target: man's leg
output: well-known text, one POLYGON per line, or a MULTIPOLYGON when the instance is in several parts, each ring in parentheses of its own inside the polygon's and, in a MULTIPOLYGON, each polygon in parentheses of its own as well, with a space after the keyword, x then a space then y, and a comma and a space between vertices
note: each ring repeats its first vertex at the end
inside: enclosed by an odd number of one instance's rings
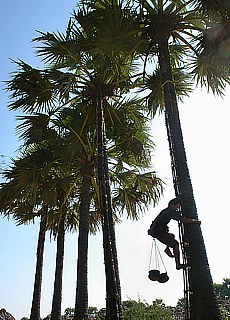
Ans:
POLYGON ((173 258, 174 256, 171 251, 169 246, 168 245, 164 251, 169 257, 173 258))
POLYGON ((175 259, 176 267, 177 271, 178 270, 182 269, 186 267, 186 265, 180 263, 180 256, 179 243, 177 243, 177 245, 173 247, 173 251, 175 259))
MULTIPOLYGON (((174 256, 171 251, 169 245, 167 245, 165 250, 164 251, 169 257, 173 258, 174 256)), ((167 234, 172 237, 174 240, 175 238, 174 234, 170 233, 167 234)))
POLYGON ((167 248, 166 249, 170 247, 173 248, 173 251, 176 264, 176 269, 179 270, 186 267, 186 265, 180 263, 180 255, 179 244, 177 240, 172 236, 173 235, 166 232, 163 232, 163 233, 156 235, 155 238, 159 240, 161 242, 167 246, 167 248))

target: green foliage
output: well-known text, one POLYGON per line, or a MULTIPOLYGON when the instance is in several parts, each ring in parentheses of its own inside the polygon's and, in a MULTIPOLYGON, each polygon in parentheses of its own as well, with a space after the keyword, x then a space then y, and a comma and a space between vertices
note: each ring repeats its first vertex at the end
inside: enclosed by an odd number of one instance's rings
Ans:
POLYGON ((72 308, 68 307, 70 308, 66 308, 64 312, 64 316, 67 316, 65 317, 69 316, 73 316, 74 314, 74 310, 76 309, 72 308))
POLYGON ((228 311, 223 307, 222 306, 220 310, 221 314, 221 319, 224 320, 230 320, 230 312, 228 311))
POLYGON ((224 278, 222 284, 214 284, 214 289, 216 293, 217 297, 217 299, 222 300, 230 300, 230 278, 224 278))
MULTIPOLYGON (((41 210, 37 212, 37 208, 45 203, 49 208, 49 217, 53 221, 57 208, 67 210, 72 219, 75 223, 75 209, 79 206, 78 199, 80 173, 87 171, 84 167, 93 168, 95 155, 95 99, 102 98, 105 111, 106 127, 110 167, 116 167, 116 171, 111 173, 111 181, 114 187, 114 204, 122 214, 125 209, 129 217, 138 218, 138 213, 152 201, 156 204, 162 192, 162 181, 156 177, 155 172, 142 173, 142 170, 147 169, 150 161, 150 142, 145 116, 147 107, 140 101, 132 99, 126 101, 123 96, 136 84, 134 78, 140 83, 139 76, 136 72, 136 53, 146 62, 145 55, 151 57, 152 61, 157 61, 157 50, 160 45, 168 43, 172 77, 166 81, 159 72, 159 64, 155 64, 151 74, 145 77, 145 87, 151 91, 148 97, 148 109, 154 115, 157 108, 165 106, 163 88, 168 82, 173 82, 178 99, 191 92, 191 70, 196 81, 212 89, 213 93, 221 94, 229 81, 229 53, 228 49, 229 29, 229 21, 225 18, 226 8, 220 12, 223 27, 220 36, 210 39, 210 31, 216 30, 216 24, 207 29, 204 17, 199 10, 194 10, 190 1, 151 1, 143 3, 143 11, 140 16, 137 9, 133 20, 134 7, 132 12, 115 1, 98 1, 80 6, 71 18, 65 34, 57 33, 41 33, 34 41, 39 42, 38 55, 44 59, 46 69, 42 70, 35 69, 21 60, 16 62, 18 70, 7 84, 7 90, 11 93, 9 109, 30 113, 19 118, 24 121, 17 129, 28 151, 15 162, 8 174, 9 184, 4 186, 5 192, 0 192, 0 199, 6 200, 0 207, 0 211, 13 214, 23 222, 26 220, 19 213, 28 214, 30 219, 35 216, 30 213, 44 214, 41 210), (67 157, 74 160, 75 166, 71 162, 66 166, 67 157), (139 50, 140 45, 145 46, 145 52, 139 50), (59 148, 66 158, 59 154, 59 148), (67 154, 67 149, 71 149, 71 154, 67 154), (191 65, 190 55, 194 59, 191 65), (75 200, 75 206, 70 204, 75 200), (128 168, 123 167, 124 162, 128 168)), ((150 305, 143 301, 128 300, 123 303, 125 320, 172 319, 172 311, 160 300, 156 300, 150 305)), ((226 299, 230 297, 229 286, 230 279, 224 279, 223 285, 214 285, 219 298, 226 299)), ((75 309, 67 308, 64 315, 72 315, 75 309)), ((98 317, 104 318, 103 312, 98 312, 98 317)), ((88 311, 94 313, 98 311, 93 308, 88 311)))
POLYGON ((99 310, 96 316, 96 319, 99 320, 105 320, 106 318, 106 310, 107 309, 103 308, 99 310))
POLYGON ((165 305, 161 299, 158 299, 152 302, 152 304, 148 304, 147 302, 139 300, 137 301, 131 300, 125 301, 123 303, 124 315, 124 319, 127 320, 148 320, 152 319, 157 320, 169 320, 173 319, 172 311, 170 307, 165 306, 165 305))
POLYGON ((89 306, 88 309, 88 314, 91 315, 95 315, 99 312, 98 311, 97 307, 95 307, 89 306))
POLYGON ((179 299, 178 298, 177 307, 185 307, 186 301, 184 297, 179 299))
MULTIPOLYGON (((124 320, 173 320, 173 315, 171 307, 165 305, 161 299, 157 299, 150 304, 145 301, 141 301, 141 298, 137 301, 130 299, 126 301, 123 301, 122 305, 124 312, 124 320)), ((88 307, 88 314, 92 314, 95 315, 97 320, 105 320, 105 307, 99 310, 95 307, 88 307)), ((67 308, 65 311, 65 316, 74 314, 74 308, 67 308)))

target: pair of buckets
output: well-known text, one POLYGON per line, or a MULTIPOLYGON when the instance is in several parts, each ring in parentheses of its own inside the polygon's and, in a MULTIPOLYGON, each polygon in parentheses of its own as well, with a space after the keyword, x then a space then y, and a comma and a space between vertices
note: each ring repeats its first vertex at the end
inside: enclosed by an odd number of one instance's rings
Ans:
POLYGON ((168 281, 169 279, 169 278, 166 272, 165 273, 161 273, 159 270, 153 269, 155 270, 150 270, 148 276, 148 278, 152 281, 157 281, 161 283, 164 283, 168 281))

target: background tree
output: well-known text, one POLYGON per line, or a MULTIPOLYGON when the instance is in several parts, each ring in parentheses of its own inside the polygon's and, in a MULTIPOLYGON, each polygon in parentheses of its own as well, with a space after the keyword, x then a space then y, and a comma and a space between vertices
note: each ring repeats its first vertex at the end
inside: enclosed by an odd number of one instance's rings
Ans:
POLYGON ((2 183, 0 191, 1 206, 0 210, 5 215, 10 216, 16 221, 18 225, 32 222, 34 223, 40 216, 40 224, 37 248, 37 255, 34 288, 32 300, 31 313, 31 318, 36 319, 40 319, 40 308, 41 292, 42 278, 43 260, 45 237, 47 226, 47 215, 48 207, 44 205, 44 195, 48 193, 41 194, 41 187, 44 182, 44 178, 47 174, 48 158, 44 158, 44 154, 48 154, 45 146, 40 146, 40 148, 33 147, 28 150, 16 160, 13 160, 11 167, 7 169, 3 172, 6 182, 2 183))
POLYGON ((218 284, 214 283, 214 289, 216 293, 218 299, 221 300, 230 300, 230 279, 228 278, 224 278, 222 284, 218 284))
POLYGON ((105 259, 107 294, 108 298, 107 301, 108 305, 107 308, 108 316, 121 317, 122 310, 120 306, 120 288, 117 259, 115 234, 111 203, 111 194, 108 181, 108 168, 105 141, 106 143, 104 119, 104 113, 106 106, 109 106, 109 100, 116 94, 121 94, 129 75, 127 67, 131 63, 130 56, 130 44, 135 47, 135 39, 134 34, 129 34, 124 40, 124 30, 128 32, 130 22, 126 17, 120 6, 116 3, 109 4, 101 4, 94 10, 89 11, 89 7, 86 6, 82 11, 76 13, 74 17, 78 24, 74 24, 70 21, 69 28, 66 36, 50 34, 51 33, 44 34, 37 40, 43 42, 44 46, 39 50, 39 54, 43 55, 49 63, 56 64, 55 71, 51 72, 52 76, 58 76, 58 81, 61 81, 60 97, 65 100, 70 98, 70 93, 76 96, 79 90, 84 94, 86 101, 93 101, 93 106, 97 109, 97 113, 98 161, 98 180, 101 199, 103 235, 105 259), (62 71, 57 72, 57 64, 59 69, 66 68, 70 71, 77 70, 78 72, 74 74, 67 73, 64 75, 62 71), (119 42, 126 45, 126 49, 122 51, 119 46, 119 42), (62 80, 68 76, 68 86, 62 80), (91 71, 86 71, 88 66, 91 71))
POLYGON ((154 301, 153 300, 152 304, 148 304, 147 302, 139 300, 138 301, 130 300, 124 301, 122 305, 123 305, 124 311, 124 319, 127 320, 151 319, 162 320, 164 319, 171 320, 173 319, 173 316, 172 311, 170 307, 166 307, 162 300, 158 299, 154 301))
POLYGON ((222 320, 229 320, 230 318, 230 312, 225 309, 226 308, 221 307, 221 311, 220 309, 221 313, 222 320))
POLYGON ((67 317, 73 317, 74 313, 74 308, 69 308, 71 307, 67 308, 66 308, 64 312, 64 316, 67 317))

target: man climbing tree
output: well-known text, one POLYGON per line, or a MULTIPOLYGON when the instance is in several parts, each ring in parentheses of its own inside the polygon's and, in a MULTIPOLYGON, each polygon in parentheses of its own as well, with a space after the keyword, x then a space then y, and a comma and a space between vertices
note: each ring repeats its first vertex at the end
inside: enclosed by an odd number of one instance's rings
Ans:
POLYGON ((175 257, 176 269, 179 270, 185 268, 186 266, 185 264, 181 264, 180 260, 180 256, 179 243, 175 238, 174 234, 169 233, 168 223, 172 220, 180 221, 185 224, 201 224, 200 220, 195 219, 191 219, 183 216, 181 214, 178 210, 181 204, 179 199, 175 198, 168 202, 168 207, 161 211, 152 223, 149 230, 148 229, 148 234, 157 239, 162 243, 166 245, 165 253, 170 257, 175 257), (170 247, 173 248, 173 255, 170 248, 170 247))

